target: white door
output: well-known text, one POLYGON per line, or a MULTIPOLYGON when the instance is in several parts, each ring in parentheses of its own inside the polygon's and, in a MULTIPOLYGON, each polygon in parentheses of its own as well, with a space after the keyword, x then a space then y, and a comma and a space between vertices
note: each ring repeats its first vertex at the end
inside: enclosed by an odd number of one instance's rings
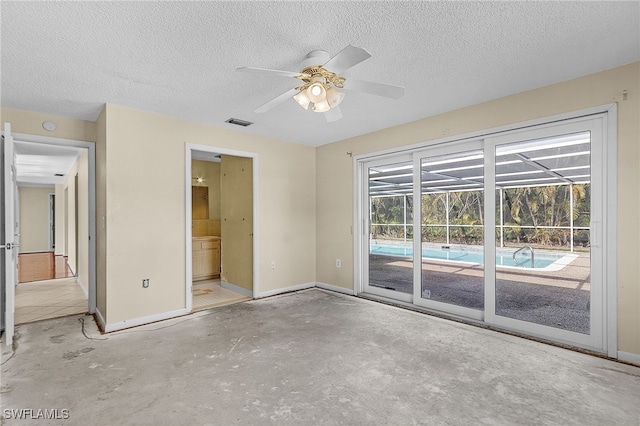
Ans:
POLYGON ((12 345, 14 332, 15 288, 17 281, 17 253, 19 245, 19 236, 17 231, 16 214, 16 210, 17 205, 16 200, 17 189, 15 159, 13 145, 13 140, 9 123, 4 123, 3 148, 2 146, 4 161, 3 166, 3 175, 4 183, 3 187, 4 195, 5 214, 4 221, 4 240, 0 246, 4 250, 5 275, 4 280, 5 286, 4 290, 5 306, 4 318, 5 320, 5 342, 7 346, 12 345))

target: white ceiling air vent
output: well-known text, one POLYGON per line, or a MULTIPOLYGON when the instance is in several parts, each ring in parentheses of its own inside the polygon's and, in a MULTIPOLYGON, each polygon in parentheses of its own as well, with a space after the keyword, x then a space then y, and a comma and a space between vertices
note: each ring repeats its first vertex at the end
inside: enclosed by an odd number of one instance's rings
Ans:
POLYGON ((246 127, 253 124, 254 123, 250 122, 247 121, 234 118, 231 118, 225 121, 228 123, 233 124, 241 126, 246 127))

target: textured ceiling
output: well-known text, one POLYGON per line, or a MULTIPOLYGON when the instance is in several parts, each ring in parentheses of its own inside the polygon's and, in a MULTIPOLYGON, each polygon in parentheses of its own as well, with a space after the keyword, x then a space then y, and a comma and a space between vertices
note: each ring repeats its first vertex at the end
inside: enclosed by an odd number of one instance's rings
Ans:
POLYGON ((17 184, 24 185, 61 184, 65 182, 71 169, 80 153, 81 148, 59 146, 37 143, 32 143, 15 140, 15 144, 14 148, 16 156, 17 184))
POLYGON ((104 103, 112 103, 261 135, 316 146, 607 69, 640 60, 640 2, 364 2, 358 1, 250 2, 22 2, 2 1, 1 78, 1 106, 95 120, 104 103), (277 77, 259 77, 234 71, 239 67, 246 66, 298 71, 306 53, 320 48, 333 55, 349 44, 365 48, 373 57, 347 71, 344 76, 405 86, 407 94, 398 101, 350 91, 341 105, 343 119, 329 124, 321 114, 305 111, 292 100, 260 115, 252 110, 296 85, 297 80, 277 77), (224 122, 232 117, 256 123, 243 129, 224 122))

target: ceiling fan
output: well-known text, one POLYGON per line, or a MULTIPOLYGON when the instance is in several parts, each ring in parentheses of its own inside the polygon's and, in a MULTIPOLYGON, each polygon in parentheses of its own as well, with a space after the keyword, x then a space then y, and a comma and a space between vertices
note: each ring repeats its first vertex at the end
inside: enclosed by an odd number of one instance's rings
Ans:
POLYGON ((238 68, 237 71, 266 75, 270 75, 296 78, 301 80, 301 84, 280 95, 256 109, 254 112, 259 113, 265 112, 292 97, 302 108, 307 109, 312 104, 311 110, 315 112, 324 113, 328 122, 339 120, 342 116, 339 105, 346 95, 338 89, 352 90, 389 98, 398 99, 404 95, 404 88, 399 86, 347 78, 340 75, 345 71, 371 57, 370 53, 362 48, 349 45, 331 58, 326 51, 317 50, 310 52, 302 63, 302 68, 300 72, 294 72, 261 68, 247 67, 238 68))

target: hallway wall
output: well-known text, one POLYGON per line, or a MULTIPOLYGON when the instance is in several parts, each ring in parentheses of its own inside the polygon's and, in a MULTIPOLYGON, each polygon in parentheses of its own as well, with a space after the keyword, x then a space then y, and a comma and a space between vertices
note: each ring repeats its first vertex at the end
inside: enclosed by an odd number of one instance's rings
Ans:
POLYGON ((19 210, 20 236, 20 253, 46 251, 50 251, 49 238, 49 195, 54 193, 55 190, 53 186, 41 187, 19 186, 18 190, 19 194, 19 210))

